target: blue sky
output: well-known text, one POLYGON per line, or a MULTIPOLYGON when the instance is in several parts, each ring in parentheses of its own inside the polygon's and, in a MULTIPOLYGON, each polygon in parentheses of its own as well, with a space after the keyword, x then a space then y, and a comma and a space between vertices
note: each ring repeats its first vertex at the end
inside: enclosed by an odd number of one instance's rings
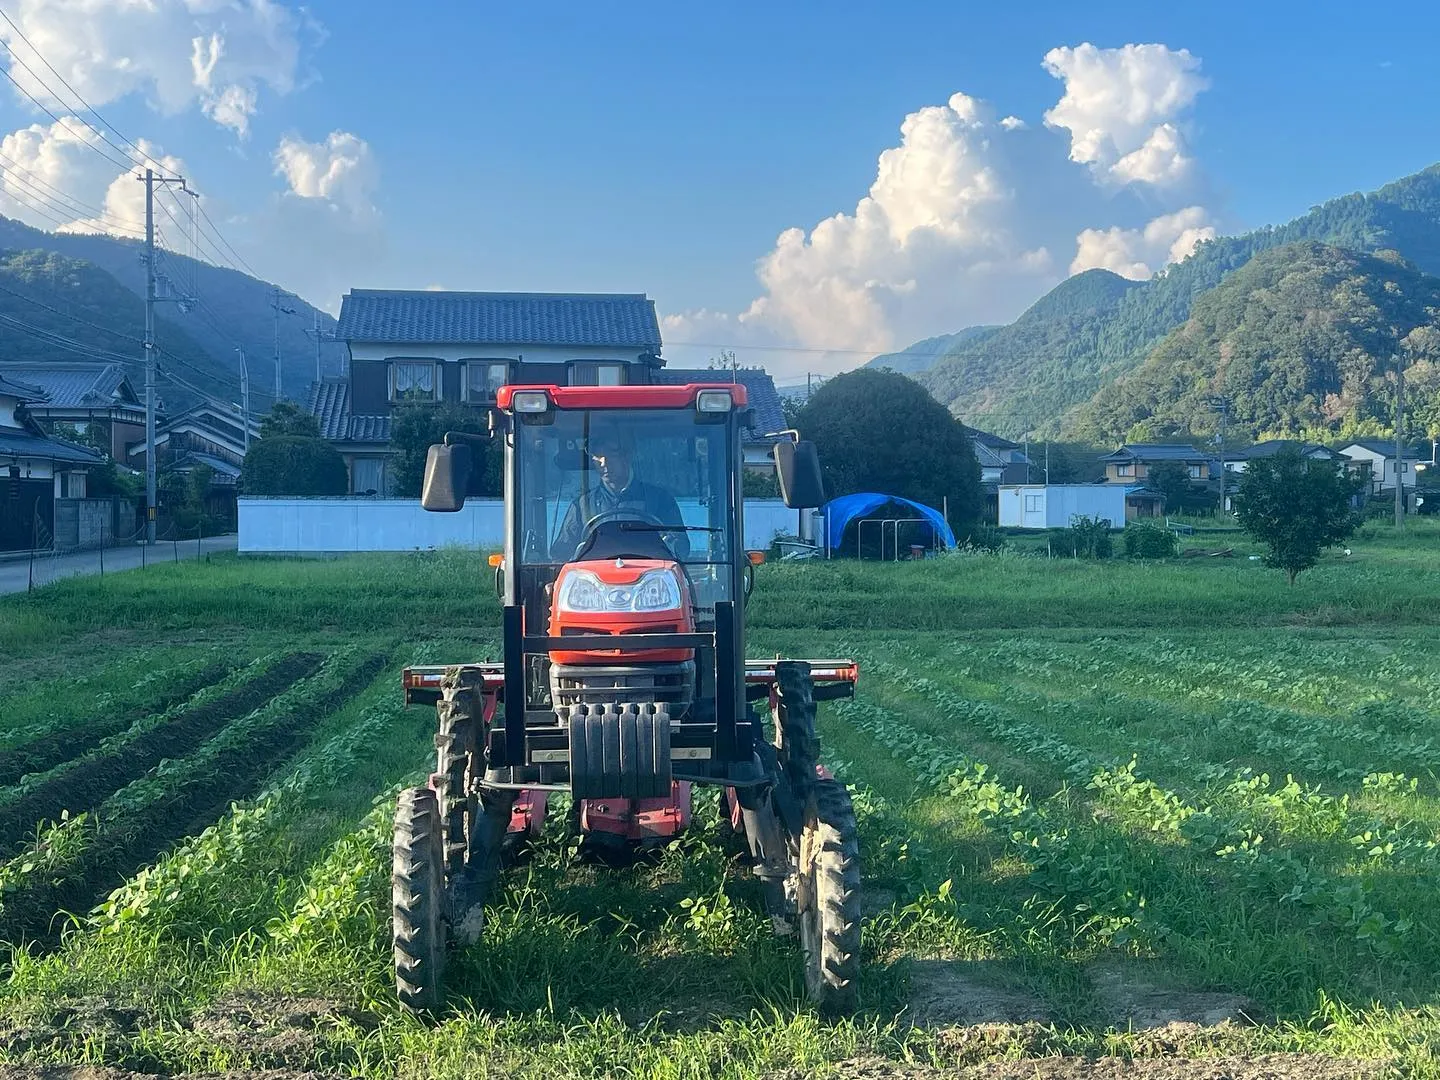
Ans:
MULTIPOLYGON (((1432 57, 1440 20, 1435 4, 1145 4, 515 5, 320 0, 304 10, 265 0, 159 0, 149 17, 107 0, 0 0, 29 40, 114 128, 185 169, 227 239, 257 271, 334 312, 348 286, 648 292, 666 317, 666 340, 708 343, 670 354, 691 361, 723 343, 784 373, 849 366, 875 350, 972 323, 1007 320, 1074 268, 1099 264, 1136 277, 1157 270, 1196 238, 1285 220, 1336 194, 1375 187, 1440 159, 1440 69, 1432 57), (886 150, 898 150, 891 179, 869 210, 860 209, 886 150), (835 214, 846 215, 825 244, 812 231, 835 214), (1047 53, 1090 43, 1094 54, 1069 53, 1045 68, 1047 53), (1045 120, 1069 93, 1069 126, 1045 120), (921 114, 908 145, 900 125, 921 114)), ((7 157, 28 176, 108 214, 92 227, 134 220, 134 194, 113 179, 118 171, 15 92, 0 92, 7 157)), ((63 117, 76 105, 15 35, 0 26, 9 45, 45 77, 45 88, 8 69, 63 117)), ((3 212, 45 227, 33 190, 7 187, 3 212)))

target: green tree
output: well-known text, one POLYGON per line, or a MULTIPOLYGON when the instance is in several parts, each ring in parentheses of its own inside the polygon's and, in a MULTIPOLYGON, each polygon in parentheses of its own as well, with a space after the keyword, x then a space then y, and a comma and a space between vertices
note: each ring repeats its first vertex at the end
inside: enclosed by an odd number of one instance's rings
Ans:
POLYGON ((276 435, 254 441, 244 459, 239 487, 247 495, 329 496, 347 494, 348 475, 344 460, 334 447, 320 439, 293 435, 276 435))
POLYGON ((1285 570, 1292 585, 1300 572, 1315 565, 1324 549, 1348 538, 1359 524, 1359 515, 1352 509, 1352 501, 1365 481, 1360 477, 1348 475, 1331 462, 1306 459, 1295 446, 1269 457, 1250 461, 1241 476, 1235 500, 1239 522, 1247 532, 1270 549, 1264 560, 1268 566, 1285 570))
POLYGON ((797 419, 801 436, 814 442, 820 458, 828 498, 866 491, 902 496, 938 509, 947 498, 952 527, 967 528, 981 516, 980 470, 964 426, 912 379, 889 371, 862 369, 833 377, 813 393, 797 419))
POLYGON ((267 415, 262 418, 259 433, 261 439, 279 436, 288 436, 314 438, 321 438, 321 433, 317 419, 292 402, 280 401, 275 404, 267 415))
MULTIPOLYGON (((398 406, 391 415, 391 444, 395 452, 393 463, 394 491, 397 496, 418 498, 422 489, 425 465, 430 445, 442 442, 446 432, 484 434, 488 429, 488 419, 485 411, 450 403, 439 405, 411 403, 398 406)), ((503 452, 498 444, 470 443, 472 465, 467 495, 499 495, 503 490, 502 468, 503 452)))
POLYGON ((1194 486, 1189 475, 1188 468, 1181 462, 1162 462, 1149 469, 1145 482, 1147 486, 1165 495, 1165 508, 1171 514, 1182 512, 1191 504, 1194 491, 1194 486))

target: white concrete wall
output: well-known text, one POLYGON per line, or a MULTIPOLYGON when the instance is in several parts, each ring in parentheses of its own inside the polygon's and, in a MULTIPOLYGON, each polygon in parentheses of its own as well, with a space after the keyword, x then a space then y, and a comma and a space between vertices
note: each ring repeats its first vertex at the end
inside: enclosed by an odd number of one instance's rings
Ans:
POLYGON ((1125 485, 1114 484, 1102 485, 1006 485, 998 488, 998 524, 1002 527, 1032 528, 1037 529, 1069 527, 1073 515, 1106 518, 1113 528, 1119 529, 1125 526, 1125 485), (1025 510, 1026 495, 1040 499, 1039 510, 1025 510))
MULTIPOLYGON (((454 544, 475 549, 499 549, 503 544, 504 514, 501 499, 471 499, 456 513, 427 512, 413 499, 335 498, 238 498, 238 551, 256 553, 296 553, 428 550, 454 544)), ((767 548, 776 532, 795 533, 799 514, 777 499, 747 500, 744 510, 746 548, 767 548)))

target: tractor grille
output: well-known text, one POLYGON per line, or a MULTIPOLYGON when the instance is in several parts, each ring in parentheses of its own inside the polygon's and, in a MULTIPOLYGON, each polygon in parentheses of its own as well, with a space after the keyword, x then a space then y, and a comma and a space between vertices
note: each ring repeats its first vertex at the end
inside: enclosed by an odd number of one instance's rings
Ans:
POLYGON ((664 703, 669 705, 671 718, 679 719, 688 711, 694 697, 695 671, 694 660, 677 663, 654 663, 612 666, 551 664, 549 677, 553 708, 558 712, 572 705, 614 703, 664 703))

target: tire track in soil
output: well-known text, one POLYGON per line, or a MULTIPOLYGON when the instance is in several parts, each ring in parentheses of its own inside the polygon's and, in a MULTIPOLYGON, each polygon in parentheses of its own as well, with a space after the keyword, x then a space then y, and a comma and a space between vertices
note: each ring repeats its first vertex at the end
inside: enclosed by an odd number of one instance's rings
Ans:
POLYGON ((75 746, 80 739, 97 742, 126 729, 149 716, 163 713, 181 704, 201 690, 227 677, 235 668, 234 664, 214 663, 179 683, 148 704, 135 707, 113 715, 98 717, 35 738, 23 744, 0 752, 0 787, 16 784, 27 774, 44 772, 78 755, 75 746))
POLYGON ((245 715, 294 682, 316 672, 324 658, 320 653, 297 653, 286 656, 260 675, 208 701, 182 711, 179 715, 99 757, 79 763, 0 810, 0 852, 7 851, 32 836, 38 823, 57 820, 66 809, 73 815, 97 808, 111 795, 148 772, 164 758, 177 759, 191 752, 233 720, 245 715))
POLYGON ((219 818, 232 803, 246 797, 261 780, 303 747, 315 725, 364 691, 388 662, 388 656, 376 654, 370 656, 318 707, 302 705, 279 716, 254 733, 244 746, 227 749, 209 762, 204 773, 185 777, 168 795, 126 817, 105 822, 98 842, 85 851, 64 881, 42 881, 8 898, 0 915, 0 942, 53 946, 58 936, 51 924, 57 912, 87 912, 133 874, 153 861, 180 839, 199 832, 219 818))

